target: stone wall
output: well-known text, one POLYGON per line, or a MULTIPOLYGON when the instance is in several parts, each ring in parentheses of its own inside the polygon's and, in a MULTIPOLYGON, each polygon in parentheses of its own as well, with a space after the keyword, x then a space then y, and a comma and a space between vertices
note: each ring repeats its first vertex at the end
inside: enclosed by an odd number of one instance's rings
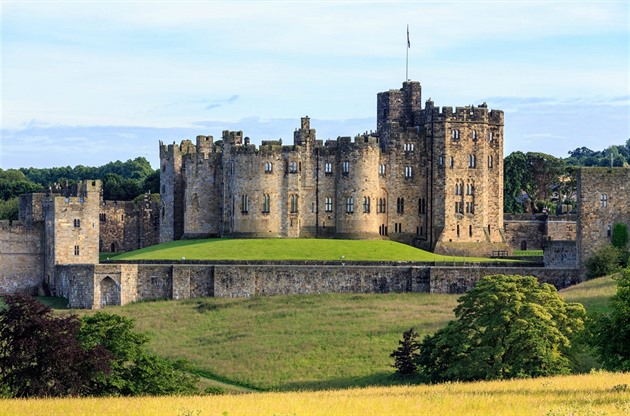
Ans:
POLYGON ((578 253, 578 262, 582 267, 585 260, 589 258, 596 249, 602 245, 610 243, 613 228, 615 223, 626 223, 630 228, 630 168, 582 168, 578 170, 577 183, 578 226, 577 231, 578 253))
POLYGON ((127 201, 101 201, 99 214, 100 230, 99 251, 104 252, 130 251, 157 244, 159 243, 159 203, 146 201, 141 202, 127 201))
POLYGON ((544 263, 545 267, 554 268, 562 268, 575 269, 578 267, 577 262, 577 243, 575 240, 571 241, 563 241, 549 240, 547 246, 544 252, 544 263))
POLYGON ((431 267, 430 284, 430 289, 431 293, 463 293, 472 288, 479 279, 485 276, 498 274, 509 275, 516 275, 533 276, 537 277, 539 281, 551 284, 557 288, 560 289, 580 282, 579 270, 575 269, 530 268, 514 267, 431 267))
POLYGON ((18 222, 0 221, 0 293, 26 293, 35 294, 39 285, 43 282, 44 268, 44 232, 42 223, 28 225, 18 222))
POLYGON ((574 215, 551 217, 544 215, 539 215, 525 214, 519 215, 511 214, 506 216, 504 223, 504 233, 506 241, 512 250, 536 250, 545 249, 548 240, 575 241, 577 237, 577 223, 574 215))

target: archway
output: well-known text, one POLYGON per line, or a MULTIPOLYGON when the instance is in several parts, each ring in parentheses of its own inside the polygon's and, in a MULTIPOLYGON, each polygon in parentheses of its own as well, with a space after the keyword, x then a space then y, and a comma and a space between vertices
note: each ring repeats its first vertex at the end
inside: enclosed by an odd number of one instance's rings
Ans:
POLYGON ((107 276, 100 283, 100 291, 101 297, 100 306, 103 307, 110 305, 120 305, 120 289, 118 285, 111 277, 107 276))
POLYGON ((527 243, 524 239, 521 243, 521 250, 525 251, 526 249, 527 251, 527 243))

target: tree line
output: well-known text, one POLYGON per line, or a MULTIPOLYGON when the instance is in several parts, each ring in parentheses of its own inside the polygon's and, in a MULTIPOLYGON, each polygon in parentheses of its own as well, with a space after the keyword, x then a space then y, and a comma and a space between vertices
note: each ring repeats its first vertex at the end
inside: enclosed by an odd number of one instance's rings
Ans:
POLYGON ((576 172, 579 167, 607 166, 620 167, 630 165, 630 138, 625 145, 615 145, 601 151, 594 151, 585 147, 581 147, 569 152, 569 157, 563 159, 539 152, 514 152, 504 158, 504 213, 556 213, 558 208, 564 205, 565 211, 570 211, 575 208, 576 184, 576 172))
POLYGON ((133 160, 109 162, 105 165, 97 167, 89 167, 81 165, 73 167, 35 168, 27 168, 0 170, 0 220, 16 220, 18 216, 18 196, 22 194, 45 191, 59 186, 64 187, 73 187, 79 180, 94 179, 103 180, 103 199, 108 200, 129 201, 137 198, 145 193, 158 194, 160 186, 160 171, 152 169, 146 158, 139 157, 133 160))

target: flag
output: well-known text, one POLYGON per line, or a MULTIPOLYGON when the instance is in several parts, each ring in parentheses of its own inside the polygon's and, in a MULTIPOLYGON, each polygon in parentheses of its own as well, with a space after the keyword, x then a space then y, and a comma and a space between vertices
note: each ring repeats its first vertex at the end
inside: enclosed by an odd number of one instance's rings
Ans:
POLYGON ((410 42, 409 31, 409 27, 407 24, 407 40, 408 48, 410 48, 410 42))

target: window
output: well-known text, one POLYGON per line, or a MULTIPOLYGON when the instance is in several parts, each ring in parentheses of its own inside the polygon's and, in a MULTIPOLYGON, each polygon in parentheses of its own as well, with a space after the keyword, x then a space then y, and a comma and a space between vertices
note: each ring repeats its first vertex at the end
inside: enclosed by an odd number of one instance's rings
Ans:
POLYGON ((493 142, 494 138, 493 137, 493 133, 491 130, 489 133, 489 142, 493 142))
POLYGON ((366 196, 365 196, 363 200, 363 212, 366 213, 370 213, 370 197, 366 196))
POLYGON ((462 195, 462 184, 460 184, 459 182, 455 184, 455 195, 462 195))
POLYGON ((439 156, 438 161, 438 165, 439 167, 443 167, 444 165, 444 156, 439 156))
POLYGON ((611 238, 612 234, 611 226, 609 224, 607 227, 607 237, 611 238))
POLYGON ((332 163, 330 162, 325 162, 325 165, 324 170, 326 175, 328 175, 332 174, 332 163))
POLYGON ((458 214, 463 214, 463 202, 456 201, 455 204, 455 213, 458 214))
POLYGON ((297 173, 298 171, 298 163, 295 161, 290 161, 289 164, 289 173, 297 173))
POLYGON ((473 235, 472 225, 469 225, 469 237, 472 237, 473 235))
POLYGON ((472 184, 468 183, 466 185, 466 195, 474 195, 474 186, 472 184))
POLYGON ((468 167, 471 168, 476 168, 476 156, 474 155, 469 155, 468 158, 468 167))
POLYGON ((607 207, 607 204, 608 198, 607 194, 601 194, 600 201, 601 208, 602 207, 607 207))
POLYGON ((241 196, 241 213, 243 214, 247 214, 248 212, 248 204, 249 206, 248 196, 249 195, 245 194, 241 196))
POLYGON ((405 177, 408 178, 412 178, 413 176, 413 171, 411 166, 406 166, 405 169, 405 177))
POLYGON ((418 202, 419 210, 418 208, 418 213, 421 214, 425 214, 426 212, 426 202, 425 198, 420 198, 418 202))
POLYGON ((346 199, 346 213, 353 213, 354 211, 354 198, 352 197, 350 197, 346 199))
POLYGON ((79 256, 80 254, 80 247, 77 245, 75 245, 74 248, 74 254, 75 256, 79 256))
MULTIPOLYGON (((384 198, 379 198, 378 203, 378 213, 386 213, 386 199, 384 198)), ((384 235, 386 235, 385 233, 384 235)))
POLYGON ((273 166, 272 162, 265 162, 265 173, 267 173, 268 174, 273 172, 273 166))
POLYGON ((386 236, 388 235, 387 226, 385 224, 381 224, 379 227, 379 235, 386 236))
POLYGON ((488 167, 489 169, 493 168, 493 157, 494 156, 490 155, 488 157, 488 167))
POLYGON ((397 233, 401 233, 403 232, 402 227, 402 223, 395 223, 395 232, 397 233))
POLYGON ((458 141, 459 140, 459 136, 460 132, 458 129, 452 129, 451 132, 451 137, 454 141, 458 141))
POLYGON ((81 223, 80 219, 74 219, 74 226, 75 228, 79 228, 81 223))
POLYGON ((476 130, 472 130, 472 140, 475 141, 477 140, 477 134, 476 130))
POLYGON ((344 161, 342 164, 342 173, 346 175, 349 173, 349 161, 344 161))
POLYGON ((404 143, 403 146, 405 152, 409 152, 414 151, 415 146, 414 145, 413 143, 404 143))
POLYGON ((333 210, 333 205, 332 198, 328 197, 326 197, 325 200, 325 211, 328 212, 332 212, 333 210))
POLYGON ((460 237, 460 228, 459 223, 456 228, 457 239, 458 238, 460 237))
POLYGON ((451 155, 449 162, 450 169, 451 168, 455 167, 454 166, 454 159, 451 155))
POLYGON ((106 222, 106 214, 104 213, 100 213, 99 216, 99 220, 102 222, 106 222))
POLYGON ((399 197, 398 199, 397 197, 397 213, 402 214, 404 213, 404 199, 403 197, 399 197))
POLYGON ((269 213, 270 211, 270 195, 268 194, 263 194, 263 200, 262 209, 262 213, 269 213))
POLYGON ((379 175, 384 176, 385 176, 386 172, 386 165, 384 164, 380 164, 379 167, 379 175))
POLYGON ((290 197, 290 213, 297 213, 298 211, 298 196, 294 194, 293 193, 290 197))

